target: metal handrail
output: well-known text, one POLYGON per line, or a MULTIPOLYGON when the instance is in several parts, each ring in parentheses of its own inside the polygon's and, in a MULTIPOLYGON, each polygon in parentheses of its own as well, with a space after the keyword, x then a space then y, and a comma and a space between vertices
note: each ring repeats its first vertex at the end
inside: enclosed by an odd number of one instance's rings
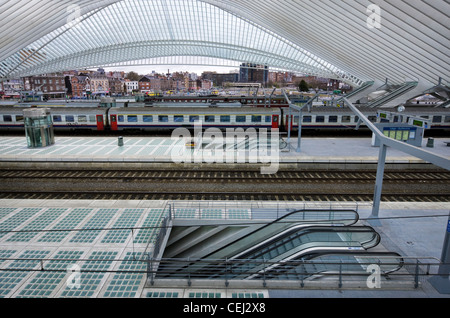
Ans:
MULTIPOLYGON (((419 261, 422 259, 438 260, 436 258, 430 257, 423 257, 415 258, 411 257, 374 255, 361 255, 357 258, 385 259, 383 262, 371 262, 340 260, 321 261, 313 260, 295 260, 279 262, 264 260, 235 260, 223 259, 219 260, 207 259, 164 259, 156 260, 162 264, 171 263, 193 264, 191 263, 206 263, 216 265, 201 271, 190 270, 185 268, 179 272, 179 265, 172 271, 170 267, 164 266, 164 270, 154 271, 155 279, 164 281, 172 279, 176 279, 181 285, 184 278, 190 282, 193 280, 211 280, 219 281, 223 280, 225 284, 229 284, 229 281, 238 276, 240 282, 259 281, 264 285, 269 281, 301 281, 301 287, 304 287, 304 282, 309 278, 317 282, 318 277, 324 276, 334 278, 340 282, 340 287, 342 287, 343 277, 351 277, 354 279, 358 277, 368 278, 371 273, 365 270, 370 265, 378 265, 383 267, 392 266, 390 270, 380 273, 381 277, 389 277, 389 284, 397 282, 402 283, 406 280, 414 284, 415 289, 419 286, 419 277, 432 275, 428 269, 426 272, 419 270, 419 265, 429 267, 443 265, 439 262, 435 262, 423 263, 419 261), (283 265, 290 269, 296 268, 295 272, 288 275, 283 271, 265 271, 269 268, 278 265, 283 265), (243 271, 236 270, 238 265, 242 266, 249 265, 250 269, 244 273, 248 276, 253 276, 255 279, 247 280, 242 280, 243 271), (307 265, 315 267, 322 265, 329 267, 311 273, 306 270, 307 265), (401 268, 411 267, 411 272, 401 268), (355 270, 355 268, 360 268, 360 270, 355 270), (221 274, 217 275, 219 271, 221 274)), ((205 267, 200 264, 199 267, 205 267)))

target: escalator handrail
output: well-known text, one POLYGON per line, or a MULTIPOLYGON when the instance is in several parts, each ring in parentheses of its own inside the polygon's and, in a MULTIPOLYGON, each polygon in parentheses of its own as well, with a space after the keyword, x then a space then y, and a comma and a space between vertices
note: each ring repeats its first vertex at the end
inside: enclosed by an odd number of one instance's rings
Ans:
POLYGON ((339 254, 350 255, 356 257, 368 257, 372 257, 376 258, 380 256, 386 256, 399 259, 399 264, 397 268, 389 271, 384 272, 383 274, 387 275, 388 274, 397 271, 403 267, 405 262, 403 257, 399 254, 395 252, 376 252, 360 251, 354 251, 356 252, 351 252, 329 253, 325 253, 319 254, 308 260, 313 260, 316 258, 326 255, 341 255, 339 254))
MULTIPOLYGON (((369 252, 365 249, 348 251, 348 247, 336 247, 329 249, 325 248, 321 253, 316 254, 312 257, 304 260, 312 260, 319 257, 326 255, 345 255, 358 256, 358 254, 365 254, 361 256, 374 256, 374 257, 382 255, 385 256, 391 256, 400 259, 399 263, 397 267, 389 271, 384 272, 383 274, 386 275, 391 273, 397 271, 402 268, 404 264, 404 260, 402 256, 395 252, 369 252)), ((265 274, 269 271, 280 266, 281 265, 300 257, 304 258, 306 254, 321 248, 322 247, 313 247, 306 250, 300 251, 287 259, 282 260, 274 264, 259 271, 259 272, 248 277, 245 279, 250 279, 258 275, 265 274)))
MULTIPOLYGON (((302 236, 308 234, 312 232, 328 232, 332 233, 341 232, 368 232, 373 234, 372 237, 376 239, 371 247, 377 246, 381 240, 380 236, 372 227, 368 226, 318 226, 314 225, 302 228, 301 226, 294 226, 289 228, 282 232, 278 235, 269 238, 259 244, 253 246, 248 249, 237 254, 229 259, 236 259, 243 255, 247 255, 253 252, 258 249, 263 249, 270 245, 282 240, 292 234, 298 230, 302 231, 297 236, 302 236)), ((373 239, 361 243, 362 246, 366 245, 369 242, 373 241, 373 239)))
MULTIPOLYGON (((359 215, 357 211, 353 210, 338 210, 334 211, 332 210, 310 209, 304 209, 302 210, 298 210, 290 212, 283 216, 277 219, 272 221, 265 225, 259 228, 232 242, 231 242, 217 250, 206 255, 201 258, 207 258, 207 257, 236 243, 267 228, 268 227, 279 223, 283 220, 297 213, 314 212, 324 213, 337 212, 353 212, 355 217, 350 223, 345 226, 349 226, 355 224, 359 221, 359 215)), ((295 226, 298 221, 292 221, 294 227, 295 226)), ((306 221, 313 222, 312 220, 304 220, 306 221)), ((319 220, 314 221, 318 222, 319 220)), ((327 220, 323 220, 324 222, 327 220)), ((330 220, 333 221, 335 220, 330 220)), ((316 223, 319 224, 321 223, 316 223)))

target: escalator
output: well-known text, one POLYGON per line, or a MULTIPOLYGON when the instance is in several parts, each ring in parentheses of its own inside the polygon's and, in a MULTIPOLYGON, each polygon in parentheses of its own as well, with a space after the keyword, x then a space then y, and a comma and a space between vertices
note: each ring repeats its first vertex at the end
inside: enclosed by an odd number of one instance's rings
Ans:
POLYGON ((300 210, 289 213, 246 235, 237 239, 231 243, 218 249, 213 252, 203 256, 202 258, 219 259, 243 258, 241 256, 246 251, 261 245, 267 240, 272 240, 292 231, 297 231, 303 228, 319 225, 326 226, 351 226, 355 224, 359 221, 359 216, 357 212, 352 210, 300 210))
MULTIPOLYGON (((357 212, 353 210, 319 210, 309 209, 307 210, 298 210, 291 212, 287 212, 281 217, 264 225, 260 224, 250 228, 243 227, 243 231, 223 229, 219 232, 215 234, 214 239, 207 235, 210 242, 200 241, 194 237, 190 237, 189 241, 185 240, 175 243, 177 249, 181 251, 180 244, 185 245, 184 251, 177 254, 184 256, 175 258, 189 258, 197 260, 202 259, 226 259, 235 258, 247 250, 261 244, 267 240, 276 237, 290 230, 299 230, 306 227, 315 225, 334 226, 350 226, 354 224, 359 220, 359 216, 357 212), (217 239, 221 235, 228 235, 229 237, 217 239), (222 241, 227 243, 220 244, 222 241), (204 248, 207 244, 208 248, 204 248), (244 234, 240 235, 241 231, 244 234)), ((185 266, 178 262, 172 264, 162 263, 160 272, 166 267, 170 267, 171 271, 182 270, 185 266)), ((173 246, 169 246, 162 258, 173 258, 173 246)))
POLYGON ((398 253, 390 252, 369 252, 364 250, 348 251, 343 251, 329 251, 322 253, 308 255, 300 259, 285 262, 282 266, 271 270, 253 274, 245 279, 266 279, 311 281, 314 280, 325 279, 328 277, 336 277, 341 273, 348 275, 361 275, 366 276, 368 267, 374 264, 379 266, 381 275, 386 277, 391 273, 398 271, 404 266, 404 260, 398 253))
MULTIPOLYGON (((293 261, 311 259, 316 255, 327 253, 340 252, 344 252, 365 251, 378 245, 380 241, 380 236, 373 228, 366 226, 310 226, 306 227, 293 227, 229 259, 236 260, 236 264, 227 267, 227 274, 229 278, 238 279, 248 279, 259 278, 262 274, 266 275, 285 267, 290 267, 289 262, 293 261)), ((212 279, 223 275, 220 271, 215 275, 211 276, 212 279)), ((210 273, 212 268, 207 269, 210 273)), ((217 264, 213 265, 218 268, 217 264)))
POLYGON ((364 272, 364 263, 360 260, 373 257, 373 263, 381 264, 383 258, 390 259, 394 264, 390 267, 383 266, 383 272, 397 271, 402 265, 401 257, 394 253, 369 253, 368 250, 377 246, 380 242, 380 235, 370 226, 353 226, 360 219, 355 211, 336 211, 310 210, 292 212, 242 237, 237 238, 232 242, 224 246, 217 247, 214 251, 206 254, 202 258, 174 259, 163 259, 160 263, 156 278, 238 279, 242 280, 261 279, 306 279, 332 273, 337 271, 337 264, 342 266, 342 262, 350 262, 352 266, 344 270, 351 272, 364 272))

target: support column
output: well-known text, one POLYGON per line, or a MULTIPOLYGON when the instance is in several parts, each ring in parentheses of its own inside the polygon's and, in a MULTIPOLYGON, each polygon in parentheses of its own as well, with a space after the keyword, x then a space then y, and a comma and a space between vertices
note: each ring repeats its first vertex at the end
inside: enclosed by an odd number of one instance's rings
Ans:
POLYGON ((374 219, 369 221, 370 225, 378 226, 382 225, 378 219, 382 190, 384 175, 387 147, 383 142, 380 146, 378 162, 375 187, 373 201, 373 206, 371 216, 370 214, 369 219, 374 219))
POLYGON ((441 265, 439 266, 438 275, 433 277, 429 280, 432 285, 442 294, 450 294, 450 214, 449 216, 442 250, 441 259, 441 265))
POLYGON ((299 154, 301 151, 301 143, 302 125, 302 112, 300 109, 298 113, 299 119, 298 134, 297 151, 299 154))
POLYGON ((289 107, 288 120, 287 119, 288 129, 288 147, 290 147, 291 133, 291 126, 292 124, 291 113, 292 115, 291 111, 291 107, 289 107))

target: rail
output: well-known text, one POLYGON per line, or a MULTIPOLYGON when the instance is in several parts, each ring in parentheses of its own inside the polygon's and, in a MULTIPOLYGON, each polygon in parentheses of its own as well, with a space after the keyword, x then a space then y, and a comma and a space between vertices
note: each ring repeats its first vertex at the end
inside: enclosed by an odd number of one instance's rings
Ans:
POLYGON ((158 269, 159 263, 152 260, 162 257, 162 254, 159 254, 164 250, 163 247, 164 243, 167 237, 170 232, 169 231, 172 225, 172 213, 170 204, 166 204, 163 212, 156 224, 160 224, 158 234, 157 234, 153 244, 153 248, 151 248, 151 240, 149 241, 143 255, 146 255, 148 261, 147 264, 147 274, 149 277, 153 271, 158 269))
MULTIPOLYGON (((234 219, 247 220, 275 220, 287 215, 295 211, 327 211, 331 213, 335 212, 354 211, 357 213, 360 208, 371 208, 371 202, 335 202, 331 201, 323 202, 316 202, 300 201, 296 202, 262 201, 235 202, 202 200, 196 201, 195 200, 189 201, 180 200, 178 201, 170 201, 172 212, 172 217, 174 220, 181 219, 218 219, 229 220, 234 219)), ((304 213, 303 217, 308 216, 304 213)))
POLYGON ((437 259, 429 257, 418 258, 404 257, 394 253, 369 253, 365 255, 347 254, 352 256, 353 260, 337 257, 327 260, 301 260, 279 261, 240 259, 224 259, 220 260, 206 259, 164 259, 150 260, 163 265, 163 270, 149 272, 149 286, 163 286, 169 284, 180 287, 194 286, 238 286, 242 288, 249 287, 282 288, 357 288, 416 289, 420 287, 430 278, 437 275, 438 268, 442 265, 437 259), (250 279, 242 279, 242 268, 250 268, 244 273, 250 279), (198 268, 186 268, 187 264, 197 263, 198 268), (270 269, 283 267, 288 270, 274 270, 270 269), (175 265, 173 270, 169 265, 175 265), (212 264, 216 266, 206 266, 212 264), (180 267, 185 268, 180 271, 180 267))

